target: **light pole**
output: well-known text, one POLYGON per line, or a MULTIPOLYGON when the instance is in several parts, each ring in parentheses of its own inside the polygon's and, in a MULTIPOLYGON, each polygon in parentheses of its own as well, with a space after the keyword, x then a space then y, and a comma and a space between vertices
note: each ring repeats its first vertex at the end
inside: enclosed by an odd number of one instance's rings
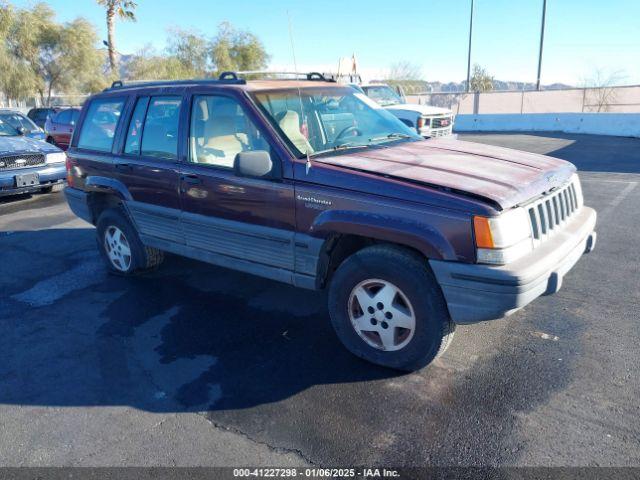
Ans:
POLYGON ((470 92, 470 81, 471 59, 472 36, 473 24, 474 0, 471 0, 470 18, 469 31, 468 57, 467 73, 466 92, 470 92))
POLYGON ((537 75, 536 90, 540 91, 541 75, 541 70, 543 50, 544 38, 545 27, 546 15, 546 8, 547 0, 543 0, 543 7, 541 25, 540 41, 539 54, 537 75))

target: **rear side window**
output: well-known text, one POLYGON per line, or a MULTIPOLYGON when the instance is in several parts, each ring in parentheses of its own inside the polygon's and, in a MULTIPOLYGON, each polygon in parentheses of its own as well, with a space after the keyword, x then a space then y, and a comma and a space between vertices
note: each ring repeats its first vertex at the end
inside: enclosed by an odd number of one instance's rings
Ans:
POLYGON ((116 129, 124 104, 124 99, 103 98, 93 100, 89 106, 83 123, 78 141, 78 148, 97 151, 110 152, 112 148, 116 129))
POLYGON ((65 124, 69 124, 71 121, 71 111, 69 110, 64 110, 56 115, 52 120, 56 123, 65 124))
POLYGON ((144 121, 147 108, 149 101, 149 97, 143 97, 138 99, 137 103, 131 118, 128 130, 124 151, 125 154, 136 155, 140 154, 140 148, 144 121))
POLYGON ((173 96, 168 96, 164 97, 152 97, 149 103, 143 129, 141 148, 141 155, 171 160, 177 159, 178 134, 179 117, 182 98, 173 96))

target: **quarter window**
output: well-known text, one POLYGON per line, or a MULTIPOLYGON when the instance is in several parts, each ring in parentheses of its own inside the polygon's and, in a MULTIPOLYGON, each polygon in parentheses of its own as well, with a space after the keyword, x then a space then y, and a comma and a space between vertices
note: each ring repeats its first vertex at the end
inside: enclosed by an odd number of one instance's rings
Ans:
POLYGON ((140 151, 140 147, 143 129, 143 125, 146 112, 149 101, 149 97, 143 97, 138 99, 137 103, 131 118, 128 131, 124 152, 126 154, 138 155, 140 151))
POLYGON ((124 100, 120 99, 105 98, 93 100, 89 106, 81 130, 78 141, 78 148, 106 152, 110 152, 112 148, 116 129, 124 104, 124 100))
POLYGON ((261 133, 246 115, 238 102, 232 98, 221 96, 195 96, 191 116, 190 141, 190 160, 195 163, 213 165, 226 168, 233 168, 236 155, 240 152, 254 150, 271 150, 261 133))
POLYGON ((141 155, 171 160, 177 159, 178 136, 179 117, 181 102, 181 97, 152 97, 149 103, 142 134, 141 155))

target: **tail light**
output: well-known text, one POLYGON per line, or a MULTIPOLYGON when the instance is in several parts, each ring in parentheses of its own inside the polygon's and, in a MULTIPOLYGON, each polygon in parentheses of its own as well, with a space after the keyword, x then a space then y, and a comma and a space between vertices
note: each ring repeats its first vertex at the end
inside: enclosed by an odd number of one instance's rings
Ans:
POLYGON ((66 174, 67 183, 69 187, 73 187, 74 185, 74 179, 72 171, 73 167, 73 164, 70 158, 67 156, 65 164, 66 165, 66 169, 67 175, 66 174))

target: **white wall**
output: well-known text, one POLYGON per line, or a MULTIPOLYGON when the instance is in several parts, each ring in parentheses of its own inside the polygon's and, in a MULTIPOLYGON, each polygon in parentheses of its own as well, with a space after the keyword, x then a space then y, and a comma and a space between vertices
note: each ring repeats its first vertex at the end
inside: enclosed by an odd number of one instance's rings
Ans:
POLYGON ((430 104, 437 106, 444 106, 459 114, 554 113, 560 112, 567 113, 604 112, 613 113, 640 113, 640 86, 623 86, 621 87, 612 87, 602 90, 590 88, 584 89, 577 89, 530 91, 496 91, 480 93, 450 93, 442 92, 408 95, 407 99, 409 103, 430 104))
POLYGON ((458 132, 509 131, 559 131, 567 133, 575 133, 635 137, 640 138, 640 113, 541 113, 537 114, 461 114, 456 116, 454 130, 458 132))

